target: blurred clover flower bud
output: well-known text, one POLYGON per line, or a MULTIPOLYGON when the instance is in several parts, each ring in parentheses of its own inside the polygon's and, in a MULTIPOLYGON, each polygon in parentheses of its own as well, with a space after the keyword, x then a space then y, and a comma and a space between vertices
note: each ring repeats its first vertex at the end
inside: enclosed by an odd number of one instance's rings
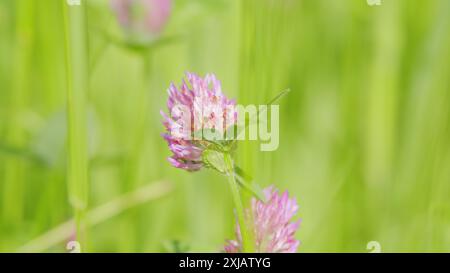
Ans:
MULTIPOLYGON (((253 197, 251 201, 251 209, 246 209, 246 216, 253 225, 253 234, 255 245, 255 251, 263 253, 292 253, 296 252, 300 242, 294 238, 295 233, 299 226, 300 220, 293 222, 291 220, 298 210, 298 204, 294 198, 290 199, 287 191, 280 195, 275 187, 271 186, 263 190, 268 202, 263 202, 253 197)), ((236 234, 237 240, 229 240, 227 245, 224 248, 225 252, 230 253, 237 253, 242 252, 242 238, 239 225, 236 226, 236 234)))
POLYGON ((167 116, 162 110, 160 114, 164 117, 163 124, 167 131, 163 136, 168 143, 170 149, 173 155, 167 159, 174 167, 190 171, 195 171, 200 170, 204 166, 213 168, 223 173, 228 171, 224 165, 223 154, 223 149, 229 149, 223 139, 226 129, 236 124, 237 120, 237 112, 235 112, 235 101, 229 99, 223 94, 220 81, 212 74, 208 74, 203 78, 193 73, 186 73, 187 83, 184 79, 179 89, 172 83, 168 90, 169 97, 167 103, 169 113, 167 116), (211 141, 215 134, 218 141, 211 141))
POLYGON ((150 36, 157 35, 162 31, 167 22, 171 12, 171 7, 172 5, 171 0, 111 0, 111 5, 121 26, 126 30, 129 35, 134 36, 142 36, 146 37, 150 36))

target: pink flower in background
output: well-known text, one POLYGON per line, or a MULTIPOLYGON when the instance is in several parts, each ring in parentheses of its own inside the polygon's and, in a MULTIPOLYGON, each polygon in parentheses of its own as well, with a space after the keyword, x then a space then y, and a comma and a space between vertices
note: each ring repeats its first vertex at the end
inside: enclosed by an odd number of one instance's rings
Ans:
POLYGON ((160 114, 164 117, 163 123, 167 131, 163 136, 168 143, 169 147, 173 154, 168 160, 174 167, 191 171, 196 171, 201 169, 205 164, 202 157, 203 152, 211 143, 203 138, 197 138, 193 134, 205 129, 215 129, 225 133, 226 128, 235 124, 237 120, 237 113, 234 111, 235 101, 227 98, 222 92, 220 81, 212 74, 207 74, 204 78, 192 73, 186 73, 187 83, 184 79, 179 89, 172 83, 168 90, 169 97, 167 103, 169 115, 166 115, 162 110, 160 114))
POLYGON ((153 34, 157 34, 160 33, 167 22, 171 12, 171 0, 111 0, 111 5, 117 17, 120 24, 129 31, 136 32, 141 32, 153 34))
MULTIPOLYGON (((299 226, 300 220, 292 222, 292 218, 296 213, 298 209, 298 204, 294 198, 290 199, 287 191, 280 195, 277 190, 272 186, 265 189, 264 193, 267 199, 266 203, 252 197, 251 206, 251 210, 247 210, 247 216, 253 226, 253 234, 255 242, 255 251, 265 253, 295 253, 300 242, 294 238, 295 233, 299 226)), ((237 253, 242 252, 242 240, 239 226, 236 226, 236 234, 237 240, 229 240, 227 245, 224 248, 225 252, 230 253, 237 253)))

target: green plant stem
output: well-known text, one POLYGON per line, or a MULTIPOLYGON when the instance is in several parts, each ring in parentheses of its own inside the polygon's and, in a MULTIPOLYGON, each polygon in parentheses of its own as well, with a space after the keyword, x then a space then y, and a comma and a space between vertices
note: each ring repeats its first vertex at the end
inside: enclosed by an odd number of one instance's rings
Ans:
POLYGON ((131 184, 131 188, 134 188, 140 180, 139 176, 140 170, 140 163, 142 151, 142 148, 145 144, 147 126, 148 118, 147 120, 148 102, 148 90, 150 85, 151 71, 151 51, 146 54, 142 54, 143 66, 143 82, 142 87, 138 90, 136 90, 135 97, 135 113, 133 126, 130 130, 133 135, 132 138, 132 143, 126 168, 126 177, 131 184))
POLYGON ((84 1, 80 6, 68 6, 64 1, 63 6, 64 12, 65 34, 66 77, 67 83, 67 107, 68 129, 68 168, 67 173, 69 197, 70 202, 74 210, 76 231, 76 238, 82 246, 82 249, 86 249, 86 233, 85 212, 87 207, 88 177, 87 138, 86 113, 86 98, 88 86, 87 34, 86 27, 86 16, 85 12, 86 4, 84 1))
POLYGON ((245 253, 249 253, 253 252, 252 242, 248 228, 245 217, 245 213, 240 194, 237 182, 235 176, 234 168, 234 164, 230 154, 226 153, 224 155, 224 160, 226 165, 227 171, 227 175, 231 191, 233 197, 233 201, 236 209, 237 216, 242 238, 242 251, 245 253))

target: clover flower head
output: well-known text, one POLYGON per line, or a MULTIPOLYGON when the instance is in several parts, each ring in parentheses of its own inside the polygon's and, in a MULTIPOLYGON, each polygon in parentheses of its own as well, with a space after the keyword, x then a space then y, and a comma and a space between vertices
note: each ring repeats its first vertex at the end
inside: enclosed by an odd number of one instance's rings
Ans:
MULTIPOLYGON (((294 198, 290 198, 287 191, 280 195, 277 189, 272 186, 263 190, 267 200, 265 203, 255 198, 251 199, 251 209, 246 211, 246 215, 252 224, 253 228, 253 234, 255 242, 255 248, 256 252, 269 253, 292 253, 296 252, 300 242, 293 237, 300 224, 300 219, 294 222, 291 220, 298 210, 298 204, 294 198)), ((235 233, 238 240, 229 240, 224 248, 225 252, 230 253, 237 253, 242 252, 242 239, 239 225, 237 225, 235 233)))
POLYGON ((203 78, 193 73, 186 73, 186 78, 178 88, 172 83, 168 90, 169 97, 167 103, 169 114, 160 111, 163 118, 163 124, 167 130, 163 135, 164 139, 168 142, 169 148, 173 154, 168 160, 174 167, 191 171, 196 171, 201 169, 206 164, 203 155, 205 150, 210 148, 211 143, 201 136, 199 138, 197 134, 206 130, 213 129, 221 135, 223 135, 227 128, 236 124, 237 118, 237 114, 234 109, 235 101, 227 98, 222 92, 221 84, 214 74, 208 74, 203 78))
POLYGON ((156 34, 160 33, 166 24, 171 12, 171 0, 111 0, 111 6, 116 15, 121 26, 129 32, 139 33, 156 34))

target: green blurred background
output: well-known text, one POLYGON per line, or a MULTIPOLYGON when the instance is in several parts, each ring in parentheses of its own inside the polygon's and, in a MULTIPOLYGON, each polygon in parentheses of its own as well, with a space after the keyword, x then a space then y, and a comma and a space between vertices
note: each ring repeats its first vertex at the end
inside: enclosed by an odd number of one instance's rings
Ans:
POLYGON ((280 147, 274 152, 260 152, 258 142, 239 143, 237 162, 263 186, 272 184, 296 197, 300 205, 302 224, 296 236, 302 242, 298 252, 367 252, 368 241, 379 241, 382 252, 450 252, 450 15, 450 0, 382 0, 381 6, 370 6, 363 0, 174 0, 171 16, 161 35, 145 50, 121 43, 122 33, 107 0, 84 0, 81 5, 87 14, 87 48, 84 62, 87 77, 84 103, 74 105, 73 111, 81 110, 86 115, 85 129, 89 141, 73 140, 73 147, 87 147, 87 176, 85 194, 70 186, 66 165, 72 153, 67 149, 67 98, 64 27, 64 0, 1 0, 0 5, 0 251, 67 252, 66 243, 75 235, 75 223, 82 222, 86 231, 82 251, 123 252, 221 251, 225 240, 234 237, 233 205, 225 177, 207 170, 191 174, 171 167, 166 160, 170 153, 160 134, 164 131, 159 111, 166 110, 167 88, 172 81, 178 84, 186 71, 215 73, 222 82, 225 93, 242 104, 262 104, 288 87, 292 91, 280 101, 280 147), (72 197, 79 194, 85 208, 75 222, 72 197))

